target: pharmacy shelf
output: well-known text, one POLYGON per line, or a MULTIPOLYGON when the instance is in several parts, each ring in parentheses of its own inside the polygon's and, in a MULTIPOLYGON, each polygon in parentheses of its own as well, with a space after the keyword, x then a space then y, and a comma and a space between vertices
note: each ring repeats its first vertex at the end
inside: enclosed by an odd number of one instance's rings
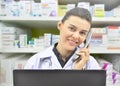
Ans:
POLYGON ((94 48, 90 49, 90 53, 93 54, 120 54, 120 49, 113 49, 101 48, 97 47, 99 48, 94 48))
MULTIPOLYGON (((0 49, 0 53, 36 53, 45 49, 46 48, 12 48, 6 49, 8 48, 4 49, 6 48, 2 49, 0 49)), ((91 50, 90 48, 90 53, 93 54, 119 54, 120 52, 120 48, 119 50, 115 50, 114 48, 114 50, 110 50, 103 48, 92 48, 91 50)))
POLYGON ((119 5, 120 5, 120 0, 58 0, 59 4, 64 4, 64 5, 73 3, 71 4, 78 4, 80 2, 90 2, 90 5, 99 4, 104 4, 105 6, 105 10, 111 10, 119 5))
POLYGON ((15 16, 17 17, 13 16, 2 16, 0 19, 0 20, 5 21, 57 21, 63 17, 49 17, 45 16, 41 17, 32 17, 24 16, 26 17, 21 17, 17 16, 19 17, 15 16))
MULTIPOLYGON (((56 27, 57 21, 58 21, 62 19, 62 17, 9 17, 5 16, 7 17, 0 17, 0 21, 2 21, 4 23, 10 24, 17 25, 24 26, 28 28, 28 27, 33 28, 45 29, 58 28, 56 27)), ((93 17, 92 26, 96 26, 100 27, 102 24, 102 26, 115 25, 120 25, 120 17, 99 17, 101 18, 97 17, 93 17)), ((3 53, 35 53, 41 51, 39 50, 44 50, 42 49, 26 48, 15 48, 17 49, 12 48, 10 49, 0 49, 0 52, 3 53)), ((114 54, 112 53, 116 54, 119 54, 120 52, 120 50, 110 50, 102 48, 94 49, 93 47, 90 51, 92 52, 90 53, 97 54, 104 54, 109 53, 114 54)))
POLYGON ((44 50, 44 48, 38 48, 40 49, 36 48, 2 48, 1 50, 0 48, 0 53, 36 53, 40 51, 44 50))
POLYGON ((92 26, 95 27, 93 26, 102 27, 112 25, 118 25, 119 27, 120 23, 120 17, 93 17, 92 26))
POLYGON ((12 25, 16 25, 29 28, 32 28, 35 29, 33 28, 37 29, 41 29, 39 28, 45 29, 58 28, 56 27, 57 25, 57 21, 61 20, 62 17, 10 17, 4 16, 6 17, 1 17, 0 20, 1 21, 4 23, 6 23, 10 25, 11 24, 12 25))
MULTIPOLYGON (((41 29, 39 28, 46 29, 57 28, 56 25, 57 27, 57 22, 63 18, 61 17, 9 17, 5 16, 7 17, 0 17, 0 21, 2 21, 2 22, 11 24, 16 25, 14 24, 21 26, 23 26, 31 28, 35 28, 38 29, 36 28, 41 29)), ((120 25, 120 17, 93 17, 92 26, 95 27, 99 27, 97 26, 102 27, 110 25, 120 25)))

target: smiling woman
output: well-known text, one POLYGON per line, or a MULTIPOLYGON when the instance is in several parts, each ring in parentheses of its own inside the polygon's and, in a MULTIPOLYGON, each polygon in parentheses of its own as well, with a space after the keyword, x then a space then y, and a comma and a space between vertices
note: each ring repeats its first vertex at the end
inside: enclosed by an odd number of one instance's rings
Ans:
POLYGON ((65 15, 62 20, 58 21, 57 26, 58 29, 60 33, 60 37, 58 42, 55 45, 50 47, 45 50, 34 55, 30 58, 25 66, 25 69, 75 69, 79 70, 83 69, 83 68, 87 70, 94 69, 100 69, 100 68, 96 60, 91 56, 90 55, 89 50, 89 46, 85 48, 79 47, 79 45, 83 44, 83 43, 85 40, 89 31, 90 31, 91 23, 91 16, 88 10, 83 8, 76 7, 68 11, 65 15), (73 61, 74 58, 76 58, 76 56, 80 56, 79 57, 78 59, 73 61), (77 52, 77 55, 76 54, 77 52))

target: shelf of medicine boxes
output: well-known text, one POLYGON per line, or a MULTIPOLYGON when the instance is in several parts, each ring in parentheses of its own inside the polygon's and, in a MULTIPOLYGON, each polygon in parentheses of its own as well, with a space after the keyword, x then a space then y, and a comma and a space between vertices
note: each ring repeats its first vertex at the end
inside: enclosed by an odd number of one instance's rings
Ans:
MULTIPOLYGON (((1 50, 0 48, 0 53, 36 53, 40 51, 44 50, 44 48, 11 48, 7 49, 3 48, 1 50)), ((90 48, 90 53, 93 54, 120 54, 120 50, 109 50, 105 48, 104 49, 102 48, 95 48, 97 49, 92 48, 91 50, 90 48)))
MULTIPOLYGON (((62 20, 62 17, 1 17, 0 20, 2 22, 7 23, 20 25, 32 28, 40 28, 38 29, 42 28, 47 29, 55 28, 57 23, 57 20, 58 22, 61 18, 62 20)), ((102 26, 115 25, 120 25, 120 18, 116 17, 118 18, 114 17, 99 17, 101 18, 97 17, 93 17, 92 25, 93 27, 97 26, 98 27, 102 26)), ((41 51, 39 50, 44 50, 42 49, 26 48, 7 49, 3 48, 5 49, 0 49, 0 52, 3 53, 35 53, 41 51)), ((92 54, 93 53, 97 53, 101 54, 100 53, 102 54, 107 53, 112 53, 110 54, 115 53, 113 54, 117 53, 120 53, 120 50, 108 50, 104 48, 105 49, 101 48, 97 48, 99 49, 92 49, 90 50, 92 54)))
MULTIPOLYGON (((38 29, 42 28, 47 29, 56 28, 57 21, 61 20, 63 18, 61 17, 8 17, 4 16, 6 17, 0 17, 0 21, 6 23, 7 23, 11 24, 16 25, 14 24, 27 27, 32 28, 37 28, 35 29, 40 28, 38 29)), ((101 27, 111 25, 120 25, 120 17, 93 17, 92 26, 95 27, 101 27)))

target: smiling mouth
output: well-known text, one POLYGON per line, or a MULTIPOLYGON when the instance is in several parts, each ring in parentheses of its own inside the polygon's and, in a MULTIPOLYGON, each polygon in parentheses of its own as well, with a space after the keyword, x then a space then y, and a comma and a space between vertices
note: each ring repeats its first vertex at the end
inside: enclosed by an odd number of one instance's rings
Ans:
POLYGON ((72 46, 76 46, 77 44, 77 42, 70 40, 68 40, 70 45, 72 46))

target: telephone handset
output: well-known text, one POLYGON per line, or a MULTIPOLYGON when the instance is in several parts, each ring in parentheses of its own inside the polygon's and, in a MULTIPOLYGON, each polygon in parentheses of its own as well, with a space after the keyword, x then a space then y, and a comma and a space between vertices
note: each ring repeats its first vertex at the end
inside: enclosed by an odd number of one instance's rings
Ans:
POLYGON ((89 45, 92 35, 92 31, 91 29, 87 35, 84 46, 84 48, 87 48, 88 44, 89 45))
MULTIPOLYGON (((92 31, 91 29, 87 35, 86 39, 84 43, 84 46, 82 47, 87 48, 90 42, 92 35, 92 31)), ((72 60, 75 61, 79 58, 79 57, 76 53, 77 56, 72 60)))

